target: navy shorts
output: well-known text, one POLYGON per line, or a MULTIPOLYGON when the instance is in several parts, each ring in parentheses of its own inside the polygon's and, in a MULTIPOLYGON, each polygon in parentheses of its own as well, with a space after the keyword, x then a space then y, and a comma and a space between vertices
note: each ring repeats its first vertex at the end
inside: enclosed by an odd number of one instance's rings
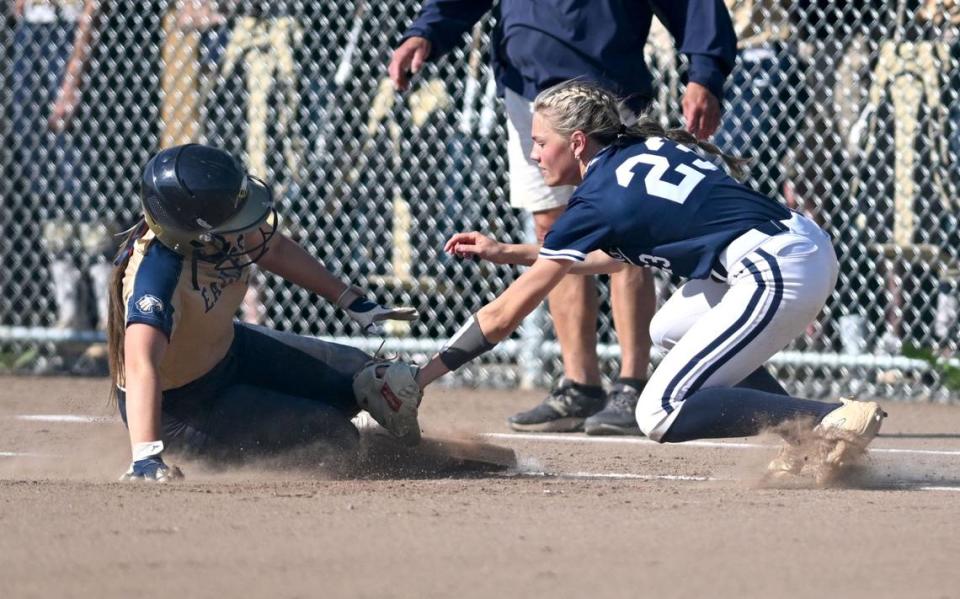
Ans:
MULTIPOLYGON (((234 341, 225 358, 206 374, 186 385, 163 392, 162 413, 163 442, 167 448, 193 456, 225 460, 276 455, 291 449, 320 444, 346 449, 356 446, 359 433, 349 420, 359 411, 352 390, 352 377, 371 357, 358 349, 252 325, 236 323, 234 341)), ((126 424, 125 392, 118 390, 118 405, 121 416, 126 424)))

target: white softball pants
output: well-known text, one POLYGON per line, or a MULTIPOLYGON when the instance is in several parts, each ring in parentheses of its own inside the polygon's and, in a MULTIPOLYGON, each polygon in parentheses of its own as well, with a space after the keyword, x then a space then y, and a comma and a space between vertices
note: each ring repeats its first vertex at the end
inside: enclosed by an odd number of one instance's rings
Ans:
POLYGON ((783 221, 787 231, 771 236, 752 230, 732 242, 719 258, 727 273, 726 281, 692 280, 683 285, 657 312, 651 324, 652 342, 668 350, 642 392, 636 411, 639 427, 650 438, 659 442, 684 407, 684 399, 699 389, 736 385, 802 333, 820 311, 834 288, 838 273, 838 262, 830 238, 812 221, 798 213, 783 221))

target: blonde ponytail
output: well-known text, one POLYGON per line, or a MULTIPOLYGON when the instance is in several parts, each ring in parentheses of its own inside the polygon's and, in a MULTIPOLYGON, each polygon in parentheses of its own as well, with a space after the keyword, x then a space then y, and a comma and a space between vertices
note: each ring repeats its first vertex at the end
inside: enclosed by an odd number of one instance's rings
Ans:
POLYGON ((644 116, 632 124, 623 124, 622 114, 627 112, 623 101, 610 91, 590 82, 574 79, 553 86, 538 94, 533 103, 534 111, 544 115, 556 131, 562 135, 569 135, 576 131, 582 131, 602 146, 623 145, 631 141, 653 137, 664 137, 686 146, 698 148, 723 160, 732 176, 742 179, 746 173, 746 167, 749 161, 743 158, 722 152, 716 145, 705 141, 700 141, 686 130, 677 128, 667 130, 656 121, 644 116))

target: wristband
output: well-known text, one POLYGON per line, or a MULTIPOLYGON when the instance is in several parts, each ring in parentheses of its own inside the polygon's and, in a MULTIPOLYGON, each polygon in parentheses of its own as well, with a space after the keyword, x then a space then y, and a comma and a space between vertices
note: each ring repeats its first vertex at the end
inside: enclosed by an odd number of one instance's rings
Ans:
POLYGON ((439 353, 440 360, 449 371, 455 371, 463 365, 493 348, 496 344, 489 341, 483 334, 475 315, 474 314, 455 334, 439 353))
POLYGON ((336 306, 342 309, 346 309, 350 304, 358 298, 363 296, 363 294, 358 288, 348 285, 344 291, 339 295, 335 303, 336 306))
POLYGON ((132 451, 132 458, 134 462, 148 458, 158 456, 162 453, 164 446, 162 441, 154 441, 152 442, 138 443, 133 446, 132 451))

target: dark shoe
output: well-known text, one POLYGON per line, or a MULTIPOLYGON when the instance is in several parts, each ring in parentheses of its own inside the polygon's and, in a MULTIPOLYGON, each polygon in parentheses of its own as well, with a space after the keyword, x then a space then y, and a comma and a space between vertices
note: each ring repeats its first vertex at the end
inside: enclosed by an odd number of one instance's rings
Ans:
POLYGON ((592 397, 575 388, 572 382, 562 378, 559 383, 541 404, 530 410, 516 414, 508 419, 509 426, 514 430, 532 432, 570 432, 580 430, 585 419, 601 410, 604 404, 604 396, 592 397))
POLYGON ((629 385, 618 383, 611 386, 605 408, 584 421, 584 429, 587 435, 642 435, 636 419, 635 411, 639 397, 639 392, 629 385))

